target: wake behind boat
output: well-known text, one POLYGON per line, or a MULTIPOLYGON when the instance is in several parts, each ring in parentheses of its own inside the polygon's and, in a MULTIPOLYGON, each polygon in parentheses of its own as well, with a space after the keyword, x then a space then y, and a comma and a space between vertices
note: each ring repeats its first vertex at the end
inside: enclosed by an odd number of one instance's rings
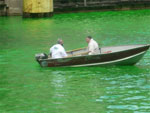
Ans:
POLYGON ((150 45, 126 45, 122 46, 104 47, 100 48, 101 52, 100 54, 94 55, 87 55, 88 49, 86 48, 82 48, 74 50, 68 51, 67 53, 69 57, 54 59, 53 60, 50 56, 49 58, 45 53, 36 54, 35 57, 38 63, 43 67, 65 67, 63 66, 72 67, 90 66, 97 66, 114 65, 133 65, 137 63, 144 55, 147 51, 149 49, 150 45))

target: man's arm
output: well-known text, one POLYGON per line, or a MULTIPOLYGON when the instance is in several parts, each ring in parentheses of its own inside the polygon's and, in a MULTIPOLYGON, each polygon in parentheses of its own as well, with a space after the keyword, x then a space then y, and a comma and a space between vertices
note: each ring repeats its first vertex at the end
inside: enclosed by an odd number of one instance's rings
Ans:
POLYGON ((94 51, 94 46, 92 42, 90 45, 89 43, 88 50, 89 53, 87 54, 92 55, 94 51))
POLYGON ((62 55, 62 57, 67 57, 68 56, 64 48, 63 48, 61 53, 62 55))

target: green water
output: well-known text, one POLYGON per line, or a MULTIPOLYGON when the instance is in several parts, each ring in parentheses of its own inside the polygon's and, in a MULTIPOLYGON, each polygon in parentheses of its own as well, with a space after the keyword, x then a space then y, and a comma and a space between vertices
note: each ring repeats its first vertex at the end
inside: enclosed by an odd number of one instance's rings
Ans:
POLYGON ((0 113, 150 113, 150 51, 148 51, 142 60, 134 66, 110 67, 93 67, 71 68, 41 68, 34 58, 34 54, 43 52, 48 53, 50 47, 56 42, 57 38, 62 38, 64 41, 64 46, 66 50, 69 50, 86 46, 85 37, 89 34, 103 46, 109 46, 135 44, 150 44, 150 10, 138 10, 136 11, 100 12, 80 13, 58 14, 51 18, 37 19, 22 19, 22 17, 0 17, 0 113))

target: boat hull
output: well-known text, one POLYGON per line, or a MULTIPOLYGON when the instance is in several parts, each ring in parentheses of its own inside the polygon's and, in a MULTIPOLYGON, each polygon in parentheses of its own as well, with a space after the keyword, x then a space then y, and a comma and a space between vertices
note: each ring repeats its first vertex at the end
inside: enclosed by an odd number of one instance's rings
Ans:
POLYGON ((49 59, 39 60, 40 65, 43 67, 60 67, 64 66, 73 67, 90 66, 97 66, 120 65, 133 65, 137 63, 143 56, 149 48, 149 45, 144 45, 146 46, 136 47, 138 48, 129 49, 121 51, 115 52, 104 54, 92 55, 78 56, 65 58, 55 59, 49 59))
POLYGON ((91 66, 106 66, 121 65, 134 65, 135 64, 144 56, 145 52, 141 52, 141 53, 128 57, 116 60, 112 61, 105 62, 95 63, 90 64, 76 65, 70 66, 72 67, 76 67, 91 66))

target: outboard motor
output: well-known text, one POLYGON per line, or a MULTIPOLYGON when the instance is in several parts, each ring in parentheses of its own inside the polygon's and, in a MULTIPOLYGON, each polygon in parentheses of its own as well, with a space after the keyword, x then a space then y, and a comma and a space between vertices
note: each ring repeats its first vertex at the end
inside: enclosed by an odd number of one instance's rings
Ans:
POLYGON ((38 53, 40 54, 36 54, 35 57, 36 60, 39 61, 39 59, 47 59, 48 57, 48 55, 44 53, 38 53))

